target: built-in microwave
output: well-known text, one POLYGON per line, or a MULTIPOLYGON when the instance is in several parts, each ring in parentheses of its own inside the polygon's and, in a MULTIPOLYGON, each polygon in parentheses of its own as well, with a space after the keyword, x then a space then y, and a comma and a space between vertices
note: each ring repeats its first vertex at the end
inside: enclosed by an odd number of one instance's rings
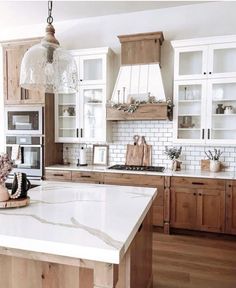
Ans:
POLYGON ((39 106, 11 106, 5 108, 5 135, 42 135, 43 133, 43 107, 39 106))

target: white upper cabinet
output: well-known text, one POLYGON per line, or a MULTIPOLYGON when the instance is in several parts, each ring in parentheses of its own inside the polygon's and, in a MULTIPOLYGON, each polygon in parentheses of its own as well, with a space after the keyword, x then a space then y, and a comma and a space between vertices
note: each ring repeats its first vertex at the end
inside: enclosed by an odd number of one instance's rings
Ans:
POLYGON ((175 50, 174 77, 174 142, 181 143, 206 144, 219 145, 217 144, 231 145, 236 143, 236 41, 236 36, 224 36, 220 37, 215 37, 187 40, 173 41, 172 43, 175 50))
POLYGON ((183 80, 184 79, 205 79, 207 76, 207 47, 202 46, 198 46, 196 47, 186 47, 176 48, 175 51, 175 64, 174 71, 175 79, 183 80))
POLYGON ((175 49, 175 53, 174 76, 175 80, 200 79, 216 78, 229 77, 236 77, 236 36, 223 36, 221 37, 215 37, 186 40, 172 41, 172 45, 175 49))
POLYGON ((104 47, 106 48, 101 48, 77 50, 71 51, 76 60, 79 73, 79 88, 77 93, 67 95, 63 94, 59 94, 55 95, 55 141, 63 143, 95 143, 100 142, 104 143, 110 140, 109 124, 106 120, 106 103, 108 99, 110 99, 113 87, 113 62, 114 54, 110 48, 104 47))

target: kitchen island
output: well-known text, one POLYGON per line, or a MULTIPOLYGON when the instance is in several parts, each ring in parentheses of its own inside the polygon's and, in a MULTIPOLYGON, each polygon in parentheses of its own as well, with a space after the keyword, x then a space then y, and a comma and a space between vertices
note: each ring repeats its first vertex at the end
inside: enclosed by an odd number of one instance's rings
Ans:
POLYGON ((0 287, 9 288, 96 288, 102 287, 107 288, 142 288, 151 287, 152 283, 152 224, 151 209, 152 203, 157 193, 156 189, 150 188, 71 183, 63 182, 49 182, 45 181, 42 185, 30 190, 31 204, 27 207, 0 211, 0 287))

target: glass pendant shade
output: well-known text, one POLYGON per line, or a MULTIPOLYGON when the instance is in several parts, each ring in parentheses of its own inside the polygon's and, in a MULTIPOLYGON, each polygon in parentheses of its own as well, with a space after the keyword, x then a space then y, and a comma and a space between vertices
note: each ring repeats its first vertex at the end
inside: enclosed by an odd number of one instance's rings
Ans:
POLYGON ((77 89, 78 78, 77 73, 77 66, 75 60, 69 52, 59 47, 59 43, 54 36, 55 30, 53 26, 49 24, 46 29, 46 36, 42 39, 41 43, 33 46, 25 53, 21 63, 20 80, 20 86, 29 90, 40 90, 46 93, 65 93, 63 94, 75 93, 77 89))

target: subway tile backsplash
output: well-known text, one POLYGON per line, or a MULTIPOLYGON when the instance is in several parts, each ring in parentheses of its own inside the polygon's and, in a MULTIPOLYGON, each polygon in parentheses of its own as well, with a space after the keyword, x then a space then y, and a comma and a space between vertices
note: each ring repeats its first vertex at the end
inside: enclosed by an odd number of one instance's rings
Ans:
MULTIPOLYGON (((164 153, 165 146, 180 146, 173 143, 173 122, 167 121, 118 121, 112 123, 112 136, 113 142, 109 143, 109 165, 120 164, 125 164, 126 145, 133 143, 133 135, 137 134, 145 136, 147 143, 152 145, 152 165, 156 165, 168 167, 170 165, 170 161, 164 153)), ((204 151, 214 148, 221 149, 223 152, 221 160, 226 167, 225 170, 228 171, 236 172, 236 147, 233 146, 229 147, 214 147, 190 145, 183 145, 181 160, 182 160, 182 169, 200 169, 200 159, 206 159, 204 151)), ((71 164, 76 164, 79 157, 79 152, 80 144, 64 144, 64 158, 68 158, 71 164)), ((88 164, 92 164, 92 144, 87 144, 87 160, 88 164)))

